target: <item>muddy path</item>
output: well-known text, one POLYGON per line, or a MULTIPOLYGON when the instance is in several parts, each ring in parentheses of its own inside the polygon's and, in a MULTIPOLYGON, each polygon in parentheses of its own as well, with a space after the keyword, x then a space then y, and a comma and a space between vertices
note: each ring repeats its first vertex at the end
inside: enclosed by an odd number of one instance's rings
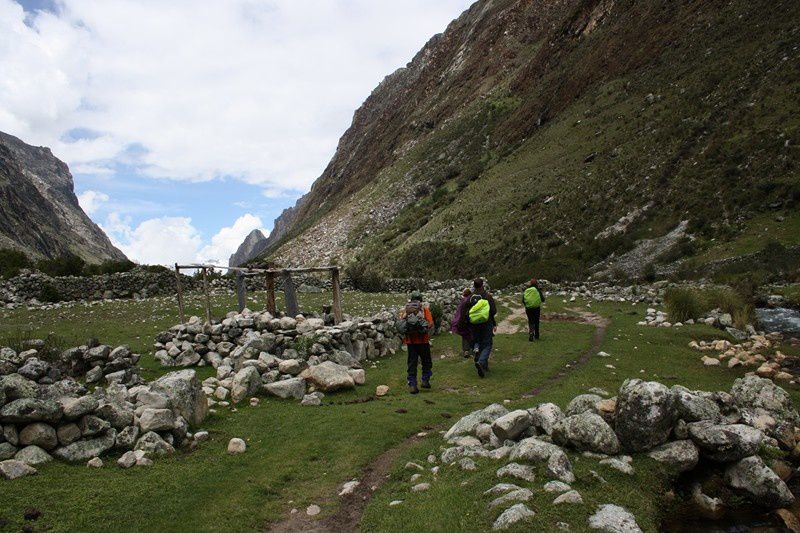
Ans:
MULTIPOLYGON (((329 497, 318 503, 325 505, 338 499, 338 505, 333 513, 319 518, 306 515, 305 509, 300 509, 283 521, 267 525, 266 531, 280 533, 297 533, 301 532, 324 533, 358 532, 362 516, 373 495, 388 478, 389 473, 397 459, 406 451, 425 437, 414 435, 382 453, 365 466, 357 488, 350 494, 342 497, 334 496, 329 497)), ((543 383, 520 397, 526 399, 535 397, 551 385, 563 379, 586 363, 600 351, 610 320, 597 314, 574 308, 568 308, 569 313, 547 313, 542 315, 542 322, 567 322, 584 323, 594 326, 590 348, 566 368, 546 378, 543 383)), ((513 324, 513 317, 525 317, 524 308, 513 309, 511 314, 498 325, 498 334, 511 334, 527 330, 526 322, 521 325, 513 324), (504 323, 507 323, 502 333, 500 328, 504 323)), ((433 428, 437 431, 443 428, 433 428)))

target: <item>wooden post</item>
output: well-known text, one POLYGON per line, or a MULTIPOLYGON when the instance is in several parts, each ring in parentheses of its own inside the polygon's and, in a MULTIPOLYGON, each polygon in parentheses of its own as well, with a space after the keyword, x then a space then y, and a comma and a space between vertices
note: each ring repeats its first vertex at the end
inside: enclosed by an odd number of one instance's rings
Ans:
POLYGON ((334 323, 339 325, 343 320, 343 316, 341 304, 340 277, 338 268, 333 268, 331 272, 332 276, 333 304, 334 323))
POLYGON ((207 268, 202 268, 203 281, 203 285, 205 297, 206 317, 206 323, 209 324, 211 323, 211 306, 207 275, 207 268))
POLYGON ((267 310, 274 318, 277 314, 276 304, 275 297, 275 274, 269 271, 266 275, 267 303, 267 310))
POLYGON ((178 303, 181 323, 182 324, 186 323, 183 296, 181 279, 180 278, 180 269, 177 263, 175 263, 175 268, 176 282, 178 303))
POLYGON ((236 274, 236 289, 238 304, 238 308, 240 313, 244 310, 246 306, 247 292, 245 277, 241 272, 237 271, 236 274))
POLYGON ((284 288, 286 311, 287 315, 292 317, 296 316, 299 312, 296 294, 294 284, 291 277, 291 273, 285 270, 284 269, 282 276, 284 288))

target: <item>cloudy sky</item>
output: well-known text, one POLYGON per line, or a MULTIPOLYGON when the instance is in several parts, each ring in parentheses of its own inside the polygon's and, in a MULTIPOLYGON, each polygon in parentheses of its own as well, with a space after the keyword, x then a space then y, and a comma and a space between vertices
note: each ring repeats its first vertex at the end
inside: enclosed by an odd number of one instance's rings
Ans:
POLYGON ((31 144, 47 146, 71 168, 82 207, 132 260, 166 264, 176 261, 215 261, 223 263, 252 229, 270 230, 274 218, 307 190, 326 165, 355 110, 385 75, 406 64, 423 44, 473 3, 469 0, 0 0, 0 129, 31 144))

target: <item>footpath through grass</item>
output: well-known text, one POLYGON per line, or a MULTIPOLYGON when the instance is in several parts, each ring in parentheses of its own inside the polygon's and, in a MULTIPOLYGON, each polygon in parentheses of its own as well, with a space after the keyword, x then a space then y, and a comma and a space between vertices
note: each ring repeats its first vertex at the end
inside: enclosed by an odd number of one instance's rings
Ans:
MULTIPOLYGON (((479 380, 470 361, 459 358, 460 339, 446 334, 434 338, 434 389, 411 397, 404 388, 405 356, 403 352, 367 367, 367 385, 346 393, 327 396, 322 407, 302 407, 299 402, 264 399, 259 407, 242 406, 236 411, 222 410, 203 424, 213 437, 193 452, 157 460, 152 468, 117 469, 114 455, 104 458, 107 467, 99 470, 53 462, 40 468, 40 475, 0 485, 0 521, 8 521, 10 531, 22 529, 24 510, 32 506, 43 513, 35 527, 55 531, 155 530, 182 531, 250 531, 268 528, 269 524, 287 518, 291 509, 322 503, 324 516, 335 511, 337 490, 343 482, 360 476, 361 470, 375 458, 421 430, 429 435, 400 457, 388 482, 377 491, 362 520, 363 531, 487 531, 499 512, 488 511, 482 492, 496 483, 494 472, 501 464, 481 461, 479 472, 466 473, 457 468, 444 467, 429 493, 410 494, 409 473, 401 469, 407 460, 423 461, 443 444, 438 432, 450 426, 458 417, 492 403, 510 400, 509 408, 528 407, 550 400, 564 406, 573 396, 599 386, 613 393, 626 377, 638 377, 697 388, 727 390, 741 371, 702 367, 697 353, 686 347, 691 338, 711 339, 720 333, 704 326, 669 329, 637 327, 645 307, 616 304, 593 304, 591 310, 612 319, 602 349, 612 357, 594 358, 559 381, 547 381, 589 349, 594 327, 578 323, 544 323, 542 341, 530 344, 525 333, 497 336, 490 375, 479 380), (241 456, 228 456, 224 450, 231 437, 246 438, 249 450, 241 456), (378 384, 390 385, 388 397, 369 400, 378 384), (520 396, 546 383, 543 392, 535 398, 520 401, 520 396), (405 500, 401 506, 390 508, 388 502, 395 499, 405 500)), ((543 494, 544 472, 532 487, 537 515, 524 529, 553 530, 556 521, 570 522, 574 530, 584 530, 588 514, 600 503, 617 503, 633 511, 644 530, 657 530, 668 478, 658 467, 641 458, 635 458, 636 476, 628 477, 573 454, 571 458, 579 479, 574 486, 583 494, 585 505, 554 508, 549 504, 555 495, 543 494), (592 481, 587 471, 596 469, 610 484, 592 481)), ((133 302, 79 310, 6 314, 1 327, 6 331, 36 319, 30 330, 81 339, 89 333, 111 343, 127 342, 146 354, 154 332, 176 322, 174 310, 165 303, 133 302)), ((363 295, 365 306, 379 306, 400 299, 399 295, 363 295)), ((586 309, 584 302, 565 304, 555 297, 548 299, 547 310, 586 309)), ((216 301, 216 306, 233 305, 231 299, 216 301)), ((151 374, 163 372, 150 363, 151 374)))

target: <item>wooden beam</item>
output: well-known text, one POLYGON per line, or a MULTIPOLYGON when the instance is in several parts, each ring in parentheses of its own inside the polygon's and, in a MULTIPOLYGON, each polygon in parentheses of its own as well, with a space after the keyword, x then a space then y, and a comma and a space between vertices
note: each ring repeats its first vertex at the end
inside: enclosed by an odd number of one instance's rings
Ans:
POLYGON ((186 323, 184 305, 182 286, 180 275, 180 268, 176 262, 175 267, 176 282, 179 311, 181 324, 186 323))
POLYGON ((293 317, 299 313, 297 298, 294 285, 290 271, 282 271, 282 278, 284 290, 286 310, 287 315, 293 317))
POLYGON ((236 272, 236 289, 239 312, 241 313, 246 307, 247 293, 247 289, 245 281, 245 276, 240 272, 236 272))
POLYGON ((277 314, 276 304, 275 297, 275 274, 270 272, 266 274, 267 303, 267 310, 274 318, 277 314))
POLYGON ((206 319, 206 324, 211 324, 211 307, 209 289, 207 275, 207 268, 203 268, 202 271, 203 282, 203 286, 205 297, 206 319))
POLYGON ((338 268, 334 268, 331 272, 333 297, 333 307, 334 323, 337 324, 341 323, 343 319, 341 296, 340 283, 340 277, 338 268))

